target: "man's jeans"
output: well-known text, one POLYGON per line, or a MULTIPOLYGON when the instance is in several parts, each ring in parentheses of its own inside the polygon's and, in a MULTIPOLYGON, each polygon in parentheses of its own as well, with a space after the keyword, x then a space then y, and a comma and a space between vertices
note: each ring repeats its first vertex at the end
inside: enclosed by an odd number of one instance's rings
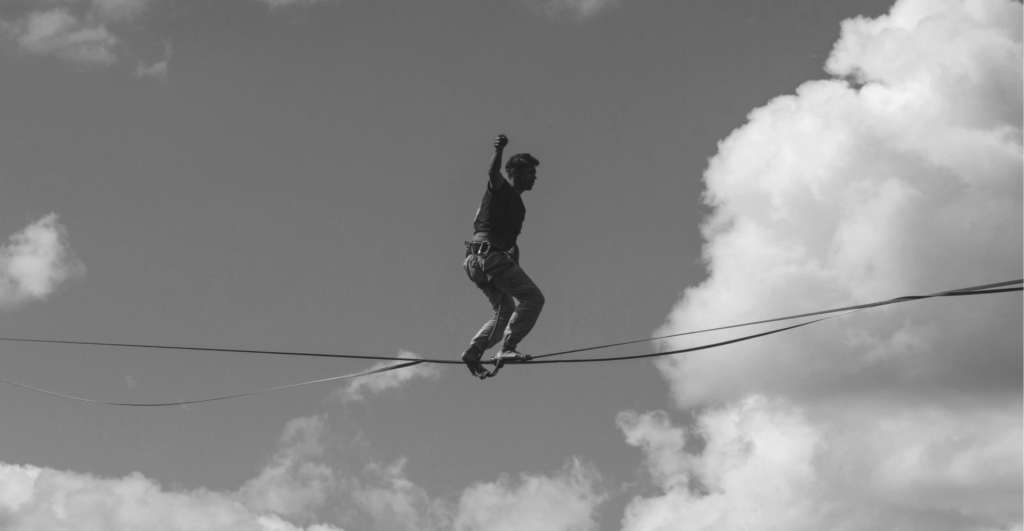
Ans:
POLYGON ((506 253, 494 252, 486 256, 487 271, 494 270, 499 271, 486 282, 474 282, 482 290, 496 313, 480 330, 471 342, 480 352, 484 352, 501 341, 505 349, 514 350, 518 344, 533 328, 545 303, 544 297, 540 290, 520 266, 514 263, 508 264, 503 261, 513 262, 506 253), (496 330, 504 330, 503 337, 497 335, 496 330), (518 304, 513 302, 513 297, 518 304))

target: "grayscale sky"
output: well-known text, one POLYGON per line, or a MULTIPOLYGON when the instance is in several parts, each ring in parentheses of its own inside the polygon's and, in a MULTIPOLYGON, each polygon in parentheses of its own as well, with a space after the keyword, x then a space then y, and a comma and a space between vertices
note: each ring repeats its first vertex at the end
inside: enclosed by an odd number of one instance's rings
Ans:
MULTIPOLYGON (((496 134, 510 137, 506 154, 529 152, 541 161, 521 237, 522 265, 546 295, 547 307, 520 350, 535 354, 1022 277, 1021 4, 1010 0, 550 0, 399 2, 345 0, 3 0, 0 17, 0 336, 456 359, 492 311, 460 267, 496 134)), ((592 530, 770 529, 1022 529, 1021 297, 1009 294, 920 302, 841 318, 773 338, 663 361, 512 367, 481 383, 460 366, 420 366, 352 383, 315 385, 188 407, 124 408, 69 401, 0 384, 0 528, 13 529, 506 530, 592 530)), ((0 342, 0 377, 74 396, 117 401, 174 401, 238 393, 364 370, 368 361, 0 342)), ((620 348, 602 354, 642 353, 730 337, 726 334, 620 348)))

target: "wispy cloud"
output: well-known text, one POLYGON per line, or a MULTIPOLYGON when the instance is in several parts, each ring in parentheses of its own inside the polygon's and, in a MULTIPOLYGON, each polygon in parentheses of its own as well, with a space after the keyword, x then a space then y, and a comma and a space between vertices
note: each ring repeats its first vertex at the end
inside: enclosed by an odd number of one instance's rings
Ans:
MULTIPOLYGON (((1022 102, 1021 3, 1006 0, 899 0, 886 17, 848 19, 826 65, 834 79, 810 82, 750 113, 748 122, 721 143, 705 174, 706 202, 714 209, 703 228, 709 277, 702 285, 688 289, 659 334, 886 298, 1018 278, 1024 269, 1022 183, 1022 102)), ((693 522, 692 529, 736 529, 754 515, 768 527, 792 529, 879 528, 933 529, 1004 528, 1020 525, 1022 485, 1021 308, 1019 295, 950 300, 873 310, 785 335, 666 359, 658 363, 680 408, 705 408, 695 429, 709 442, 701 454, 686 453, 678 441, 682 434, 661 416, 627 414, 619 420, 629 442, 646 447, 653 477, 663 494, 633 501, 627 512, 627 529, 647 529, 673 518, 693 522)), ((672 340, 668 346, 683 347, 714 340, 713 336, 672 340)))
POLYGON ((52 55, 83 65, 111 65, 119 60, 125 45, 111 28, 117 25, 131 22, 143 12, 153 0, 84 0, 49 2, 56 7, 28 11, 11 20, 0 20, 0 37, 4 36, 14 41, 22 53, 37 55, 52 55))
POLYGON ((8 33, 16 40, 19 50, 28 54, 53 54, 68 60, 86 64, 111 64, 116 62, 115 48, 120 42, 104 25, 86 22, 78 19, 65 8, 56 8, 48 11, 32 12, 20 20, 8 25, 8 33))
POLYGON ((165 46, 163 59, 149 64, 145 63, 141 61, 137 64, 135 73, 136 77, 148 77, 162 80, 166 78, 168 73, 169 64, 173 51, 171 44, 166 44, 165 46))
POLYGON ((7 245, 0 247, 0 308, 13 306, 31 300, 43 299, 56 290, 58 286, 71 277, 84 273, 84 265, 73 256, 67 243, 67 231, 59 222, 56 214, 49 214, 11 237, 7 245))
POLYGON ((619 0, 534 0, 535 8, 542 13, 553 18, 566 18, 583 19, 594 15, 606 9, 619 4, 619 0))
MULTIPOLYGON (((410 367, 355 379, 345 389, 339 389, 336 396, 343 403, 364 400, 367 394, 378 394, 390 389, 398 388, 416 378, 437 379, 441 375, 436 366, 429 364, 418 364, 410 367)), ((417 354, 407 351, 400 351, 399 358, 414 360, 422 357, 417 354)), ((382 362, 374 365, 367 370, 376 369, 392 365, 399 362, 382 362)))
POLYGON ((281 8, 297 6, 309 6, 320 3, 340 2, 343 0, 256 0, 273 8, 281 8))
POLYGON ((130 21, 134 19, 144 12, 147 7, 156 0, 91 0, 91 6, 90 17, 107 22, 121 22, 130 21))

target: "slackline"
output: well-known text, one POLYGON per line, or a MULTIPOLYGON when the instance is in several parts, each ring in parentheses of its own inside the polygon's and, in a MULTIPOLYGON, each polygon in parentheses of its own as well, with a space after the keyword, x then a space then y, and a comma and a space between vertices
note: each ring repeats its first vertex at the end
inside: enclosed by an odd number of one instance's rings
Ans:
MULTIPOLYGON (((1001 290, 992 289, 1024 283, 1024 279, 1015 280, 945 291, 928 295, 906 296, 877 302, 768 319, 680 333, 588 347, 532 356, 536 358, 549 357, 653 341, 670 338, 794 319, 862 309, 936 297, 998 293, 1013 291, 1021 291, 1021 287, 1001 290)), ((98 346, 226 353, 235 353, 352 359, 361 359, 383 361, 408 361, 409 358, 347 354, 315 353, 307 352, 221 348, 193 346, 179 346, 147 344, 101 342, 0 337, 0 341, 88 346, 98 346)), ((421 358, 426 363, 463 365, 463 361, 447 359, 421 358)), ((481 361, 486 364, 493 362, 481 361)))
MULTIPOLYGON (((673 355, 714 348, 775 334, 867 309, 892 304, 939 297, 979 295, 1023 291, 1021 287, 1005 288, 1024 283, 1024 279, 1015 280, 945 291, 927 295, 905 296, 883 301, 749 322, 624 342, 596 346, 532 356, 531 361, 506 361, 510 365, 561 363, 575 363, 640 359, 673 355), (683 336, 820 315, 826 315, 817 319, 768 331, 714 343, 689 348, 645 354, 614 357, 586 358, 577 358, 558 360, 539 360, 549 357, 683 336)), ((357 378, 399 369, 422 363, 453 364, 464 364, 456 360, 421 358, 415 359, 391 357, 260 350, 94 342, 15 338, 0 337, 0 341, 76 345, 163 349, 214 352, 241 353, 398 361, 405 362, 356 373, 219 397, 175 402, 145 403, 113 402, 76 397, 42 389, 0 378, 0 382, 66 399, 108 405, 146 407, 173 406, 215 401, 252 395, 294 387, 345 379, 357 378)))
POLYGON ((65 399, 107 405, 142 407, 156 407, 194 404, 247 396, 294 387, 339 380, 361 377, 407 367, 424 362, 420 358, 403 364, 398 364, 361 372, 311 381, 281 386, 249 392, 211 398, 172 402, 148 403, 113 402, 77 397, 46 390, 0 378, 1 382, 65 399))

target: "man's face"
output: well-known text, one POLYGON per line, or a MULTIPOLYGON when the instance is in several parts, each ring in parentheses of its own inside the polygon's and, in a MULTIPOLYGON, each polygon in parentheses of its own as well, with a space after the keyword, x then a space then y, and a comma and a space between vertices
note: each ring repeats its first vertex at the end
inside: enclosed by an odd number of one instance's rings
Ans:
POLYGON ((537 178, 535 166, 526 166, 513 171, 511 175, 511 178, 513 186, 517 186, 523 190, 530 190, 532 189, 537 178))

